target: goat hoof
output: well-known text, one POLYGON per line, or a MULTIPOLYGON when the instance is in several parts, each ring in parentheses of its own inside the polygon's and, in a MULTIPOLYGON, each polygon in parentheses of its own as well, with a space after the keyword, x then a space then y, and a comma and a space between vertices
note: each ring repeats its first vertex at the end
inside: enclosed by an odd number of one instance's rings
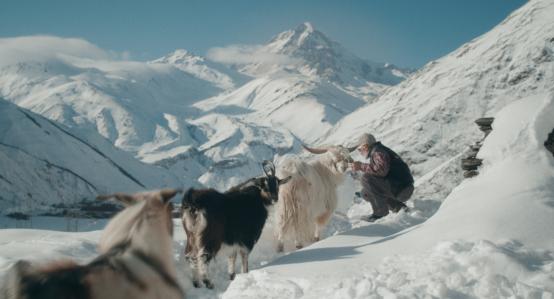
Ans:
POLYGON ((320 240, 320 238, 318 237, 314 237, 313 242, 319 242, 320 240))
POLYGON ((199 281, 194 281, 192 282, 194 287, 196 288, 200 288, 201 286, 199 281))
POLYGON ((277 253, 282 253, 284 250, 284 246, 283 244, 279 244, 276 249, 277 253))
POLYGON ((236 274, 234 273, 230 273, 229 276, 229 280, 234 280, 236 276, 236 274))
POLYGON ((206 288, 211 289, 215 288, 214 287, 213 283, 210 280, 206 279, 204 280, 203 281, 203 282, 206 288))
POLYGON ((296 247, 296 249, 302 249, 303 247, 303 245, 299 244, 297 244, 296 247))

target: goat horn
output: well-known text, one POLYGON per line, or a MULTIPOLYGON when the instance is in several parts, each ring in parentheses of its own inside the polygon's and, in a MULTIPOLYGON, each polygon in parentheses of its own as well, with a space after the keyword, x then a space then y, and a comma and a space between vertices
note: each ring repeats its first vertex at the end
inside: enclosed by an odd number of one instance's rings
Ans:
POLYGON ((303 144, 302 143, 303 148, 309 152, 315 154, 322 154, 327 152, 329 150, 326 148, 311 148, 303 144))
POLYGON ((347 147, 348 151, 351 152, 355 151, 358 147, 359 146, 354 146, 352 147, 347 147))

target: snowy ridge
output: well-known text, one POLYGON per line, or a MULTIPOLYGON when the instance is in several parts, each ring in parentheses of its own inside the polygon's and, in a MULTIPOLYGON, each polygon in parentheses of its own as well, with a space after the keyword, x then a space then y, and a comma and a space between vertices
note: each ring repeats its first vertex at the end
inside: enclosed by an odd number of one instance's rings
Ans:
MULTIPOLYGON (((182 115, 194 114, 186 106, 193 101, 217 94, 221 90, 210 82, 199 79, 168 64, 154 64, 89 57, 71 56, 72 48, 69 40, 52 37, 47 37, 45 43, 57 43, 67 47, 67 51, 62 50, 53 57, 41 57, 37 52, 37 58, 29 58, 23 61, 0 61, 0 96, 20 106, 70 127, 93 129, 119 147, 134 154, 151 152, 162 146, 172 143, 177 144, 190 144, 191 140, 188 135, 181 136, 182 131, 176 131, 175 127, 186 127, 186 123, 181 119, 182 115), (166 118, 176 116, 175 125, 171 126, 166 118)), ((20 51, 40 52, 33 43, 43 39, 29 37, 1 40, 8 47, 15 47, 20 51), (19 39, 29 39, 30 45, 23 44, 19 39)))
MULTIPOLYGON (((307 22, 300 24, 297 28, 280 33, 260 49, 259 52, 278 54, 288 56, 298 62, 294 65, 300 68, 300 72, 309 76, 315 75, 343 86, 359 86, 366 85, 370 82, 388 85, 394 85, 406 78, 409 72, 398 68, 390 64, 382 64, 366 61, 354 55, 339 44, 331 40, 321 32, 315 29, 313 25, 307 22)), ((269 66, 263 63, 255 63, 238 68, 243 72, 256 76, 281 68, 276 65, 269 66)))
POLYGON ((359 98, 354 97, 337 88, 333 84, 314 78, 287 73, 277 73, 252 80, 243 86, 228 94, 221 95, 198 102, 194 106, 208 113, 213 112, 228 114, 262 125, 272 125, 276 127, 286 128, 296 136, 305 142, 311 142, 322 136, 344 117, 363 105, 365 102, 359 98), (298 113, 298 111, 310 111, 310 113, 298 113))
POLYGON ((397 151, 408 163, 416 176, 422 176, 441 164, 464 151, 468 146, 482 136, 472 121, 483 116, 493 116, 502 108, 512 101, 547 90, 554 80, 554 24, 549 16, 554 14, 554 1, 531 1, 489 32, 464 45, 450 54, 429 64, 405 81, 385 91, 382 96, 341 120, 322 141, 328 143, 354 141, 361 133, 370 132, 397 151))
POLYGON ((251 123, 231 116, 216 113, 212 113, 191 121, 195 128, 195 135, 200 144, 198 148, 190 149, 187 154, 159 161, 158 164, 163 165, 180 177, 190 177, 195 174, 199 174, 197 182, 223 191, 253 176, 262 175, 261 162, 266 159, 271 159, 275 156, 283 154, 298 146, 288 132, 274 128, 251 123))
POLYGON ((149 63, 169 64, 200 79, 213 83, 216 86, 224 90, 231 90, 245 83, 249 78, 221 64, 218 64, 205 59, 204 57, 198 56, 191 53, 184 49, 179 49, 165 56, 152 61, 149 63))
POLYGON ((84 200, 92 200, 97 194, 121 190, 133 191, 163 186, 181 186, 177 179, 160 168, 140 163, 127 153, 117 150, 106 140, 94 132, 86 132, 63 127, 59 124, 16 106, 4 100, 0 100, 0 159, 2 167, 0 169, 0 185, 3 191, 0 200, 0 205, 6 213, 13 209, 27 213, 34 213, 48 210, 52 204, 64 203, 69 204, 84 200))

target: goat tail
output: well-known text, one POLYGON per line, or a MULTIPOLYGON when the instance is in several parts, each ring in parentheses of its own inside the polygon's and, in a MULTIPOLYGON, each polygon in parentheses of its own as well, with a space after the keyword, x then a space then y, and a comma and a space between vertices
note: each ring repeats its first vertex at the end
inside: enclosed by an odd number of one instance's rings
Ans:
POLYGON ((309 182, 302 176, 295 175, 290 181, 279 189, 279 198, 277 206, 277 234, 287 239, 291 239, 301 241, 310 240, 313 236, 315 228, 314 224, 310 221, 312 218, 310 214, 308 202, 306 201, 309 190, 309 182))
POLYGON ((3 278, 4 283, 0 287, 0 297, 8 299, 17 299, 24 298, 21 288, 21 281, 24 276, 30 271, 31 267, 31 263, 27 261, 21 260, 13 265, 8 271, 3 278))

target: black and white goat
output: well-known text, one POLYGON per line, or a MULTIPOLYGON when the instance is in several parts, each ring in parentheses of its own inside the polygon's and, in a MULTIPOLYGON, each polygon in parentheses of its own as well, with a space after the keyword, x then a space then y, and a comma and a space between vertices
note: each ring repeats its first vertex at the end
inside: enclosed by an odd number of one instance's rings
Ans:
POLYGON ((271 161, 263 161, 263 168, 265 176, 251 179, 223 193, 210 189, 196 190, 191 188, 185 193, 182 203, 182 219, 187 238, 187 244, 185 250, 185 254, 190 263, 193 270, 193 283, 195 287, 200 287, 200 280, 208 288, 214 288, 208 277, 207 268, 208 264, 216 255, 224 245, 231 247, 231 252, 228 257, 228 273, 231 280, 235 278, 235 263, 238 252, 241 256, 243 273, 248 272, 248 256, 260 236, 268 215, 268 208, 276 202, 278 198, 279 185, 285 184, 290 178, 280 179, 275 176, 275 167, 271 161))

